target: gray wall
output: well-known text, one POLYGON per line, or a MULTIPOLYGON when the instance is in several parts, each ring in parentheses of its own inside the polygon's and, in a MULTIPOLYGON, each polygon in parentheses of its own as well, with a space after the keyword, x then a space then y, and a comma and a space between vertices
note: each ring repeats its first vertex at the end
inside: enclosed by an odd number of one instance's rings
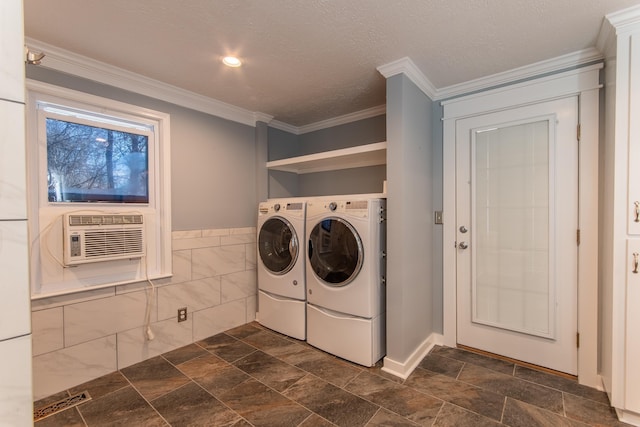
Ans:
POLYGON ((172 230, 245 227, 255 226, 256 218, 257 193, 255 128, 175 105, 166 102, 36 66, 27 66, 27 78, 167 113, 171 115, 172 230))
POLYGON ((432 174, 433 170, 432 135, 433 102, 413 83, 402 73, 387 79, 387 135, 388 139, 387 158, 387 308, 387 358, 399 363, 405 363, 416 349, 435 331, 433 318, 434 312, 432 300, 434 292, 432 271, 433 227, 432 174))
MULTIPOLYGON (((373 117, 300 135, 296 135, 273 128, 269 128, 268 139, 268 157, 270 161, 362 145, 378 142, 386 141, 386 119, 384 115, 373 117)), ((383 182, 386 178, 386 165, 375 166, 298 175, 293 173, 274 171, 268 171, 269 188, 268 193, 270 198, 285 197, 307 197, 325 195, 383 193, 383 182)))
MULTIPOLYGON (((440 102, 433 102, 432 107, 432 171, 431 175, 432 181, 432 193, 433 211, 443 211, 443 108, 440 102)), ((432 292, 433 324, 434 332, 443 334, 443 226, 434 224, 432 238, 432 261, 432 292)), ((453 220, 450 217, 443 220, 453 220)))

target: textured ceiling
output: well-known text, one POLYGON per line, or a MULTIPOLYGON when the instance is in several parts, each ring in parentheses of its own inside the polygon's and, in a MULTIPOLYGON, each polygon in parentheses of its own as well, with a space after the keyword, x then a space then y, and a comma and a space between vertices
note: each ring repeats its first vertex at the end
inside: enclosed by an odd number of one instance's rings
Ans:
POLYGON ((25 36, 175 86, 252 111, 271 115, 277 120, 296 127, 385 104, 385 80, 375 68, 408 56, 437 89, 443 88, 585 49, 594 47, 605 14, 640 4, 639 0, 234 0, 24 0, 25 36), (239 55, 245 63, 240 69, 232 69, 221 65, 220 58, 229 54, 239 55))

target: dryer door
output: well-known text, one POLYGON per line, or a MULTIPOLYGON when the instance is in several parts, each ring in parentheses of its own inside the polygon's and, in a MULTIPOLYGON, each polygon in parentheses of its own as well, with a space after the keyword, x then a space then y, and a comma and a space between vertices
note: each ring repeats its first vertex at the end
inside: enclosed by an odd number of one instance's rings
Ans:
POLYGON ((294 266, 298 256, 299 250, 298 238, 292 225, 285 219, 281 217, 273 217, 264 222, 260 230, 258 238, 258 252, 264 266, 272 273, 278 275, 283 275, 290 271, 294 266))
POLYGON ((329 217, 316 224, 310 233, 308 253, 311 267, 315 275, 325 284, 336 287, 345 286, 355 279, 361 269, 363 261, 363 247, 361 239, 356 230, 345 220, 334 217, 329 217))

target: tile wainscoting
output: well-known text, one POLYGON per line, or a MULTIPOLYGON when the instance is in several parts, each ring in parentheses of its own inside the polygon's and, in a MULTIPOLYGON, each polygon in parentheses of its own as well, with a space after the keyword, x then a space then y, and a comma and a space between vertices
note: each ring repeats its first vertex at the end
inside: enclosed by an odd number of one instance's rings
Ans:
POLYGON ((172 233, 172 252, 173 274, 171 278, 154 281, 155 292, 150 292, 150 285, 144 282, 83 292, 33 301, 32 310, 34 399, 38 399, 96 378, 254 320, 257 306, 256 245, 256 227, 177 231, 172 233), (155 339, 148 341, 145 337, 145 317, 148 295, 152 296, 151 327, 155 339), (177 309, 187 306, 188 316, 186 321, 177 323, 177 309))

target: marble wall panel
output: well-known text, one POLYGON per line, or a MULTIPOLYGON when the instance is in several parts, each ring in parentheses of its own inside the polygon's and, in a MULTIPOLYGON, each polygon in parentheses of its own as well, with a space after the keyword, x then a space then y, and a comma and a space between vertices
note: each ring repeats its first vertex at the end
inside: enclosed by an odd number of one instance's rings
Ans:
POLYGON ((116 353, 116 335, 110 335, 74 346, 69 347, 56 351, 33 357, 33 375, 34 401, 39 399, 99 377, 117 370, 116 353))
POLYGON ((167 320, 151 324, 151 330, 153 334, 153 339, 148 341, 144 327, 137 328, 117 334, 117 356, 118 370, 166 352, 189 344, 193 342, 193 332, 192 334, 193 323, 192 318, 188 317, 186 321, 178 323, 175 319, 167 320))
POLYGON ((194 323, 193 330, 194 341, 201 340, 246 323, 246 300, 237 300, 208 309, 195 312, 192 317, 194 323))
POLYGON ((64 347, 63 322, 63 307, 52 308, 52 309, 36 311, 32 313, 31 323, 32 325, 32 338, 33 342, 32 351, 34 356, 61 349, 64 347))
MULTIPOLYGON (((73 345, 133 328, 144 324, 147 305, 147 292, 143 291, 123 294, 108 298, 64 306, 64 333, 66 346, 73 345)), ((152 321, 156 320, 155 309, 152 313, 152 321)))
POLYGON ((202 279, 196 280, 179 284, 171 285, 158 289, 157 304, 158 302, 158 320, 177 319, 177 309, 186 307, 189 313, 219 305, 221 301, 221 277, 209 277, 202 279))

